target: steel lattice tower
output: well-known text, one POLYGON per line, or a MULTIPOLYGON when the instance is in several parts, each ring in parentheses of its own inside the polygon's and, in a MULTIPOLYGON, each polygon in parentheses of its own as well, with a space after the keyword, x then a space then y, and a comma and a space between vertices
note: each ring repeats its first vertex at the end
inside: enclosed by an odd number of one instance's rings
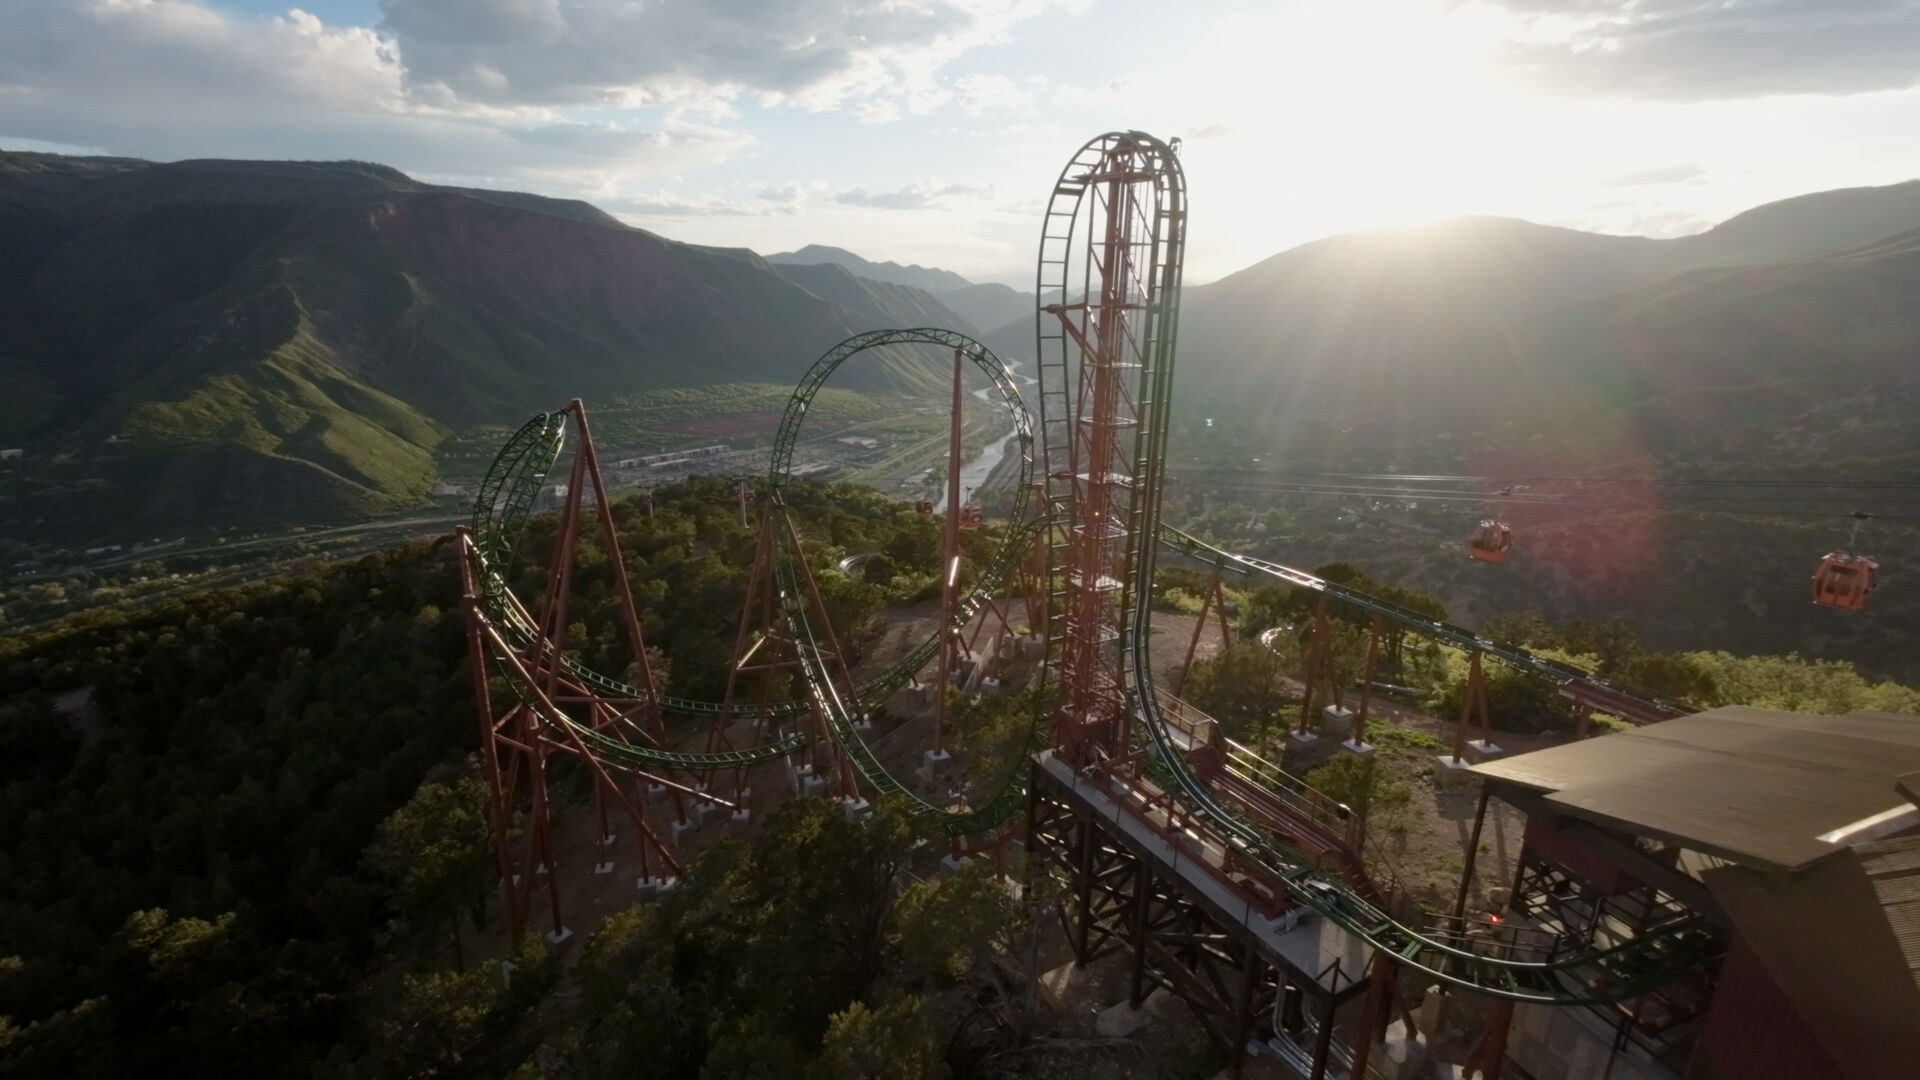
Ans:
POLYGON ((1185 215, 1184 181, 1172 148, 1147 134, 1129 132, 1104 135, 1085 145, 1063 172, 1048 209, 1038 263, 1038 348, 1048 505, 1055 527, 1050 538, 1054 602, 1061 616, 1054 628, 1062 698, 1054 719, 1055 745, 1082 766, 1123 755, 1128 742, 1129 660, 1134 641, 1133 592, 1151 569, 1164 429, 1164 386, 1177 312, 1185 215))

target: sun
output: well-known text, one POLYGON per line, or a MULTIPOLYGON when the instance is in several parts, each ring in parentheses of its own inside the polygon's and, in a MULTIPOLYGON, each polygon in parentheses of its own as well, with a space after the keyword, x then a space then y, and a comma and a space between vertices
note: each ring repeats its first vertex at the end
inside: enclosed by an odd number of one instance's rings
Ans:
POLYGON ((1496 210, 1529 184, 1542 165, 1522 119, 1533 109, 1505 84, 1492 57, 1502 39, 1499 25, 1474 10, 1422 0, 1300 4, 1279 12, 1225 18, 1205 45, 1182 63, 1189 69, 1178 92, 1189 108, 1227 114, 1232 137, 1194 142, 1187 152, 1189 175, 1234 222, 1235 245, 1252 257, 1318 235, 1496 210))

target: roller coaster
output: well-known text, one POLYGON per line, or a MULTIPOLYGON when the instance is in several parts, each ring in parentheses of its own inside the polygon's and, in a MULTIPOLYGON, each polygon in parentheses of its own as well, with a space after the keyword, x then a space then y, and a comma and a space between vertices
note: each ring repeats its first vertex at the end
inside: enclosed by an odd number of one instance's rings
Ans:
POLYGON ((1395 967, 1507 1001, 1562 1005, 1621 1002, 1713 960, 1714 940, 1693 917, 1677 917, 1623 941, 1567 943, 1536 951, 1471 936, 1457 927, 1418 927, 1388 913, 1362 870, 1326 867, 1287 827, 1254 815, 1227 790, 1295 782, 1238 744, 1210 769, 1176 698, 1157 686, 1149 652, 1152 573, 1161 554, 1316 594, 1329 603, 1473 653, 1556 682, 1566 694, 1646 723, 1688 711, 1683 704, 1652 699, 1573 667, 1283 565, 1223 550, 1160 521, 1187 212, 1185 180, 1174 148, 1141 131, 1108 133, 1085 144, 1061 173, 1044 216, 1037 277, 1038 421, 1026 408, 1008 366, 976 340, 942 329, 875 330, 841 342, 811 365, 781 418, 761 496, 758 559, 770 585, 756 622, 743 615, 733 668, 743 674, 782 663, 798 674, 802 695, 786 700, 710 701, 668 696, 654 684, 630 596, 624 610, 636 673, 619 678, 587 668, 568 653, 564 639, 572 546, 593 506, 603 524, 620 591, 625 573, 581 405, 535 416, 511 437, 489 471, 460 544, 483 746, 495 800, 494 835, 509 916, 517 928, 529 918, 534 877, 555 858, 541 774, 546 754, 580 757, 595 775, 603 844, 611 845, 608 807, 624 807, 639 832, 643 890, 668 886, 679 862, 653 829, 646 794, 674 798, 679 821, 717 809, 747 814, 746 769, 782 761, 796 787, 830 786, 853 810, 884 794, 955 839, 1008 835, 1029 802, 1032 766, 1020 763, 979 806, 927 797, 889 767, 862 733, 884 700, 917 679, 948 636, 981 616, 1025 564, 1044 554, 1044 659, 1035 680, 1050 708, 1029 727, 1029 755, 1060 764, 1118 806, 1162 824, 1174 812, 1285 906, 1313 913, 1362 940, 1395 967), (881 671, 853 681, 826 612, 790 506, 794 452, 813 397, 843 363, 873 348, 951 349, 986 377, 1015 431, 1013 501, 998 547, 940 629, 881 671), (530 606, 510 589, 522 533, 573 428, 576 445, 546 597, 530 606), (704 750, 674 746, 662 716, 707 718, 712 730, 704 750), (532 787, 525 859, 510 854, 508 828, 523 782, 532 787), (745 725, 753 739, 738 747, 730 730, 745 725))

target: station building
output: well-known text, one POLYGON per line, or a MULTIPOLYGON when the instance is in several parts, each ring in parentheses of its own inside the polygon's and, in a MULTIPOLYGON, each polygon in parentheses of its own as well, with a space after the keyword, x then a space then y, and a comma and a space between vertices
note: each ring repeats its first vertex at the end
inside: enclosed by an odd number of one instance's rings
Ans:
POLYGON ((1828 716, 1729 706, 1474 766, 1486 799, 1502 800, 1528 816, 1524 842, 1502 911, 1464 914, 1570 952, 1683 924, 1710 929, 1724 944, 1717 961, 1625 1002, 1577 1008, 1518 1006, 1505 1033, 1503 1075, 1541 1080, 1880 1080, 1920 1076, 1920 718, 1866 710, 1828 716))

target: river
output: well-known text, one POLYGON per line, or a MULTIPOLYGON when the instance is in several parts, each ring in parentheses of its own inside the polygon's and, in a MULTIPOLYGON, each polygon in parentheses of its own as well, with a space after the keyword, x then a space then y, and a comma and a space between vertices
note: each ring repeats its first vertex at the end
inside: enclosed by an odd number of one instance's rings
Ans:
MULTIPOLYGON (((972 501, 975 490, 984 484, 1012 447, 1018 432, 1010 427, 1006 434, 994 442, 989 444, 974 458, 966 463, 960 471, 962 501, 972 501)), ((973 396, 986 403, 998 413, 1003 409, 999 395, 993 387, 985 387, 973 391, 973 396)), ((1015 381, 1023 387, 1035 385, 1037 380, 1024 374, 1020 361, 1008 361, 1007 365, 1015 381)))

